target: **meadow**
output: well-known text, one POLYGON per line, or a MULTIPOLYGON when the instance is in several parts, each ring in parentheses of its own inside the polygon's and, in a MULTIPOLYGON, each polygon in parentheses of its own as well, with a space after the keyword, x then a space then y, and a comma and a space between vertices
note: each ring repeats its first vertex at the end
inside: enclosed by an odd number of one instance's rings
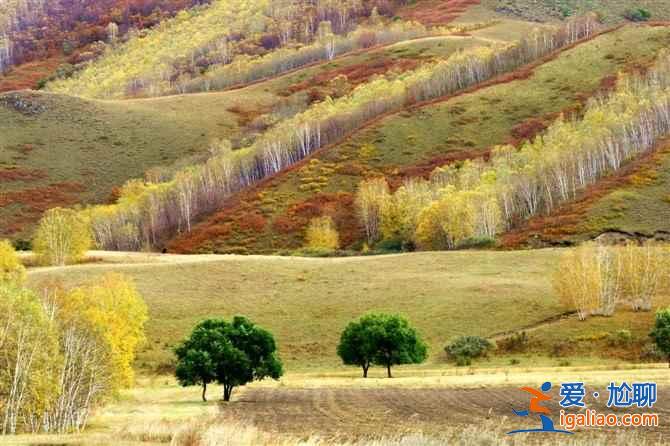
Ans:
POLYGON ((171 370, 173 360, 172 347, 187 335, 196 323, 206 317, 244 315, 273 332, 277 339, 281 356, 290 371, 344 371, 335 350, 341 331, 349 321, 371 311, 398 313, 405 315, 417 328, 429 345, 429 360, 426 366, 443 365, 447 361, 443 348, 453 338, 460 335, 475 335, 499 339, 526 329, 531 339, 525 350, 483 362, 492 366, 508 364, 511 357, 526 365, 567 364, 583 355, 601 357, 613 363, 622 359, 639 360, 634 355, 646 342, 652 319, 650 313, 636 313, 623 310, 611 318, 594 318, 580 323, 558 301, 552 289, 552 278, 561 249, 501 252, 485 251, 437 252, 364 257, 326 258, 197 255, 186 256, 131 254, 93 254, 93 262, 77 266, 30 268, 29 281, 33 285, 55 278, 67 285, 78 284, 107 271, 118 271, 133 278, 149 306, 148 341, 138 354, 136 365, 142 370, 150 372, 171 370), (597 349, 607 347, 608 335, 619 329, 630 329, 632 336, 631 349, 597 349))
POLYGON ((522 17, 528 20, 554 20, 573 15, 577 15, 592 11, 598 13, 606 23, 619 23, 625 20, 626 13, 637 8, 642 8, 650 12, 652 20, 670 20, 670 8, 664 0, 636 0, 632 1, 624 0, 542 0, 536 1, 532 0, 482 0, 481 4, 487 8, 492 9, 518 17, 522 17))

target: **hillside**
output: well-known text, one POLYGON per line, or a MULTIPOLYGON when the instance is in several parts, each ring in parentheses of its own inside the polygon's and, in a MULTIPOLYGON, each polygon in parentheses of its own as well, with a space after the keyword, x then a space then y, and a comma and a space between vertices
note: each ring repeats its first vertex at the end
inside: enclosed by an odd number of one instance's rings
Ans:
POLYGON ((6 181, 0 182, 0 199, 4 204, 0 213, 8 221, 0 230, 0 235, 26 239, 40 215, 47 207, 109 201, 114 189, 130 179, 143 177, 146 171, 155 168, 169 176, 175 166, 202 161, 210 146, 218 139, 229 139, 235 148, 248 143, 261 133, 282 119, 305 109, 313 102, 330 95, 342 95, 374 76, 424 64, 436 58, 446 57, 458 50, 484 44, 486 40, 465 36, 446 36, 414 40, 342 56, 332 61, 300 69, 283 76, 242 89, 223 92, 120 101, 83 100, 60 94, 19 92, 0 96, 0 115, 3 120, 3 133, 0 137, 0 174, 6 181), (336 77, 347 75, 345 82, 332 82, 336 77), (59 191, 63 182, 69 183, 67 190, 59 191), (201 110, 207 110, 207 119, 202 119, 201 110))
MULTIPOLYGON (((317 28, 339 13, 351 19, 348 25, 317 32, 305 39, 295 34, 277 47, 267 43, 283 19, 280 13, 265 10, 262 2, 251 7, 240 1, 230 10, 223 1, 179 15, 156 28, 113 46, 105 55, 71 77, 49 83, 50 93, 14 93, 1 97, 0 113, 8 130, 2 135, 0 213, 6 220, 0 234, 25 241, 44 209, 61 205, 110 203, 119 197, 120 187, 130 179, 145 178, 147 189, 160 182, 175 189, 176 180, 215 162, 219 155, 232 148, 231 157, 251 166, 267 153, 273 138, 341 106, 354 106, 376 88, 386 92, 460 58, 481 57, 557 27, 505 18, 476 2, 420 3, 394 6, 388 13, 398 13, 398 18, 377 17, 377 3, 365 3, 360 10, 325 8, 317 16, 317 28), (250 18, 262 14, 259 32, 250 18), (224 42, 230 60, 219 61, 224 42), (76 99, 72 96, 110 98, 116 100, 76 99), (163 95, 159 98, 127 98, 137 96, 163 95), (242 35, 233 44, 230 33, 242 35), (236 20, 240 13, 249 20, 236 20), (332 43, 333 53, 324 53, 332 43)), ((427 177, 435 167, 488 157, 495 145, 511 144, 517 147, 541 133, 561 116, 578 118, 589 99, 610 91, 621 73, 642 73, 670 39, 665 26, 629 25, 605 30, 603 35, 575 43, 494 78, 409 107, 412 97, 396 108, 359 124, 303 162, 282 164, 281 171, 253 187, 256 177, 222 202, 194 204, 195 221, 169 221, 169 211, 157 219, 166 229, 147 237, 143 244, 176 252, 269 253, 300 248, 304 243, 304 231, 311 218, 325 214, 334 218, 343 249, 362 249, 363 235, 353 207, 353 195, 362 179, 384 175, 394 190, 407 179, 427 177)), ((574 242, 614 231, 665 234, 667 199, 663 193, 663 161, 657 159, 652 167, 647 166, 641 183, 637 177, 586 192, 579 211, 559 209, 556 215, 569 214, 556 225, 540 217, 506 235, 501 244, 509 247, 574 242), (621 189, 633 182, 634 192, 621 189)), ((104 246, 113 249, 139 249, 114 239, 104 246)), ((116 218, 124 225, 142 211, 116 218)), ((138 235, 148 233, 141 221, 136 223, 138 235)), ((633 163, 623 175, 639 175, 633 163)), ((166 207, 178 200, 166 193, 166 207)))
POLYGON ((133 0, 129 1, 107 0, 7 0, 0 5, 0 92, 24 88, 34 88, 40 80, 50 77, 59 65, 67 63, 74 64, 88 60, 96 55, 95 43, 123 39, 130 30, 151 27, 183 10, 206 2, 198 0, 133 0), (110 35, 109 24, 114 24, 116 31, 110 35))
MULTIPOLYGON (((634 71, 652 61, 657 53, 670 42, 670 32, 667 28, 628 26, 579 45, 540 65, 514 73, 499 83, 437 103, 384 118, 290 170, 274 177, 232 201, 221 211, 198 225, 192 232, 173 241, 169 247, 178 252, 269 252, 300 247, 303 241, 304 230, 311 217, 324 214, 334 216, 344 247, 359 247, 363 235, 355 220, 352 195, 361 179, 382 174, 394 185, 398 185, 406 178, 428 175, 435 167, 451 162, 485 156, 496 145, 508 143, 518 144, 542 131, 561 114, 577 115, 588 99, 611 88, 620 71, 634 71)), ((657 220, 640 219, 658 230, 665 230, 667 220, 660 216, 657 220)), ((656 194, 647 198, 663 207, 664 197, 656 194)), ((495 27, 479 31, 477 35, 494 34, 495 27)), ((588 236, 600 235, 595 231, 589 231, 588 236)))
MULTIPOLYGON (((108 59, 108 51, 119 51, 129 56, 127 51, 118 49, 120 43, 143 44, 154 39, 153 51, 148 52, 144 46, 133 59, 135 66, 146 62, 142 57, 156 55, 169 46, 172 53, 164 53, 175 65, 162 66, 164 71, 176 69, 177 73, 171 81, 181 74, 192 75, 213 63, 230 62, 233 54, 256 57, 271 52, 278 47, 292 47, 308 44, 322 21, 329 21, 333 31, 339 34, 348 32, 367 17, 375 6, 383 17, 400 17, 430 25, 444 25, 459 17, 478 1, 448 1, 438 5, 422 2, 404 7, 403 2, 369 1, 353 4, 345 2, 306 2, 302 0, 275 0, 268 2, 235 3, 230 1, 186 0, 149 0, 133 1, 103 0, 10 0, 0 5, 0 92, 37 87, 49 79, 68 77, 97 59, 108 59), (225 26, 227 14, 233 10, 240 23, 234 27, 225 26), (185 70, 186 54, 195 49, 193 64, 185 70), (215 52, 208 54, 210 43, 216 46, 215 52), (172 35, 157 45, 155 39, 172 35), (243 24, 242 15, 251 20, 243 24), (181 11, 180 17, 169 20, 181 11), (440 14, 431 13, 436 7, 440 14), (214 54, 225 49, 224 53, 214 54)), ((112 65, 117 71, 123 65, 112 65)))
MULTIPOLYGON (((149 306, 148 343, 140 352, 137 363, 141 369, 164 369, 171 361, 171 347, 184 336, 197 321, 208 316, 229 317, 241 313, 272 331, 277 338, 281 355, 290 370, 339 370, 335 348, 341 330, 349 320, 369 311, 399 312, 406 316, 428 342, 430 351, 429 367, 446 363, 443 348, 448 340, 459 335, 491 336, 529 328, 530 341, 526 350, 514 354, 523 361, 555 363, 563 358, 583 355, 634 360, 645 342, 652 319, 650 313, 638 313, 622 310, 610 318, 591 318, 583 323, 571 318, 559 319, 565 311, 554 295, 550 281, 561 249, 512 252, 490 252, 482 251, 427 253, 333 259, 312 259, 291 257, 134 255, 94 253, 103 263, 58 268, 38 268, 30 270, 29 279, 32 286, 54 277, 69 285, 82 282, 109 271, 118 271, 133 278, 149 306), (633 348, 622 351, 613 348, 599 350, 607 341, 607 334, 623 327, 633 333, 633 348), (557 345, 562 346, 560 354, 553 353, 557 345)), ((504 356, 493 364, 506 361, 504 356)))
POLYGON ((648 19, 662 21, 670 20, 670 7, 666 1, 662 0, 591 0, 587 1, 579 0, 482 0, 482 5, 498 12, 533 21, 541 21, 563 19, 568 16, 579 15, 589 12, 597 12, 606 23, 619 23, 626 20, 648 19), (640 10, 648 12, 650 17, 638 16, 640 10))

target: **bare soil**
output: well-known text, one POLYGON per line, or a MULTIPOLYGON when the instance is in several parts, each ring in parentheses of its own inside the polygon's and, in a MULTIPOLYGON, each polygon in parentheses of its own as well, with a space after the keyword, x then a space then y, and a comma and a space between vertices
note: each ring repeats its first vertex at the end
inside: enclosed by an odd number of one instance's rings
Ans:
MULTIPOLYGON (((511 409, 524 410, 528 408, 530 395, 514 387, 484 388, 471 389, 425 388, 420 389, 402 388, 365 389, 351 388, 293 389, 280 387, 249 389, 238 394, 236 403, 222 403, 223 418, 252 423, 264 431, 302 436, 317 435, 322 438, 354 439, 362 437, 420 432, 437 435, 449 427, 481 423, 486 419, 499 420, 503 429, 525 427, 534 428, 540 425, 539 417, 524 418, 515 416, 511 409)), ((592 392, 587 383, 587 396, 585 400, 589 409, 595 409, 603 413, 646 412, 659 413, 661 425, 657 428, 644 428, 644 434, 670 434, 670 425, 664 424, 670 414, 670 389, 658 388, 658 401, 652 410, 630 409, 608 409, 606 405, 608 392, 602 388, 596 389, 600 394, 598 399, 593 399, 592 392)), ((551 415, 558 427, 559 403, 561 398, 558 394, 559 388, 557 384, 551 392, 553 400, 545 404, 552 411, 551 415)))

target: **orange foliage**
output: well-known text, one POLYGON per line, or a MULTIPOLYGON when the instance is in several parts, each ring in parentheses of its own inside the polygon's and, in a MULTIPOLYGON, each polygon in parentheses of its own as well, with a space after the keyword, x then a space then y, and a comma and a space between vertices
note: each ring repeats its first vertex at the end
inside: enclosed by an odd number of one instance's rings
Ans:
POLYGON ((480 4, 480 0, 429 0, 418 2, 414 5, 403 8, 397 13, 402 19, 416 21, 429 26, 446 24, 458 18, 471 6, 480 4))

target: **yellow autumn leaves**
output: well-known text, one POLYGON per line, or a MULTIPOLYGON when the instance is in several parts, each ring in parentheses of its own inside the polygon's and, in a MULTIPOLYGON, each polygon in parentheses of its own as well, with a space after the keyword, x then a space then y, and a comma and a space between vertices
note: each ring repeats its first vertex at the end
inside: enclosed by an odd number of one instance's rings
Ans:
POLYGON ((648 243, 642 246, 632 243, 622 246, 609 246, 587 243, 566 252, 562 257, 554 278, 554 288, 564 306, 576 310, 581 321, 592 315, 611 316, 619 306, 626 305, 636 311, 650 311, 660 293, 667 291, 670 260, 670 252, 667 247, 648 243))
POLYGON ((108 400, 121 388, 131 385, 133 378, 132 366, 138 345, 144 341, 144 325, 147 319, 147 307, 132 282, 120 274, 110 274, 69 290, 54 282, 42 283, 30 288, 24 285, 25 271, 11 245, 5 241, 0 242, 0 362, 0 433, 5 434, 24 432, 61 432, 78 431, 85 427, 91 410, 108 400))

